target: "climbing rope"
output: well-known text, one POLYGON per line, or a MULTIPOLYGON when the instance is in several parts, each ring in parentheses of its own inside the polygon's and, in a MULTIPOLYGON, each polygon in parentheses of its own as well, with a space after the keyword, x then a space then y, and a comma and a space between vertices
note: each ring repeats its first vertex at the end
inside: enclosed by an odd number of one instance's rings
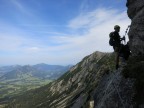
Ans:
POLYGON ((126 29, 124 37, 123 35, 124 39, 124 44, 122 40, 122 44, 120 44, 120 47, 118 52, 120 53, 120 51, 122 47, 123 44, 127 45, 126 44, 126 38, 125 38, 128 33, 129 29, 130 29, 130 25, 128 25, 127 29, 126 29))
POLYGON ((125 32, 125 35, 123 36, 125 40, 124 41, 126 45, 126 38, 125 38, 128 33, 129 29, 130 29, 130 25, 129 24, 125 32))
POLYGON ((117 93, 121 103, 123 106, 123 108, 126 108, 123 100, 121 95, 120 94, 119 90, 117 88, 113 82, 115 78, 118 80, 117 77, 117 75, 116 75, 112 72, 114 76, 108 85, 104 92, 104 95, 102 99, 103 100, 105 96, 107 93, 106 93, 110 85, 113 84, 114 87, 117 93))
POLYGON ((126 29, 124 37, 125 36, 126 36, 130 27, 130 25, 128 25, 127 29, 126 29))
MULTIPOLYGON (((123 108, 126 108, 121 95, 120 94, 120 93, 115 84, 113 83, 114 88, 115 88, 120 100, 122 105, 123 105, 123 108)), ((113 74, 117 80, 118 80, 116 75, 113 73, 113 74)))
POLYGON ((121 96, 117 88, 113 82, 114 89, 115 88, 118 95, 120 99, 121 103, 123 106, 123 108, 126 108, 124 104, 121 96))

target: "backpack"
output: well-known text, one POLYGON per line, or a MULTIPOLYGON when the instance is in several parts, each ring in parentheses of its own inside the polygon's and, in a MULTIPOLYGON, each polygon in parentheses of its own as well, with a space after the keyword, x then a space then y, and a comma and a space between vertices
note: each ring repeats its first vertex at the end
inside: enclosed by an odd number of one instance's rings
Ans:
POLYGON ((109 44, 110 46, 114 46, 115 45, 115 41, 113 37, 114 36, 114 32, 111 32, 109 35, 110 40, 109 38, 109 44))

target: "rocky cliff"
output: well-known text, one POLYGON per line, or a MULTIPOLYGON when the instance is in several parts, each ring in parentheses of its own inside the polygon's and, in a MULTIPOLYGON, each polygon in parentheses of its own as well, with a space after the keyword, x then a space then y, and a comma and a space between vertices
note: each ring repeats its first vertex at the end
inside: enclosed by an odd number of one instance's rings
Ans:
POLYGON ((143 100, 144 94, 144 0, 127 0, 127 4, 128 10, 127 12, 129 17, 132 21, 129 33, 128 36, 129 34, 130 45, 133 56, 129 61, 127 66, 128 67, 124 69, 124 76, 131 78, 132 78, 136 79, 135 84, 135 92, 136 92, 134 100, 136 103, 136 107, 140 107, 143 108, 144 106, 144 98, 143 100))
POLYGON ((130 24, 130 29, 128 34, 130 42, 130 48, 132 52, 132 55, 129 60, 126 66, 121 68, 116 73, 113 78, 112 74, 109 74, 109 76, 103 76, 103 77, 100 82, 98 87, 96 89, 94 98, 95 104, 95 108, 144 108, 144 98, 143 100, 144 94, 144 1, 142 0, 127 0, 127 4, 126 5, 128 8, 127 12, 129 17, 132 21, 131 26, 130 24), (104 81, 107 80, 107 82, 104 81))
POLYGON ((129 33, 128 36, 129 34, 130 46, 132 51, 134 55, 144 55, 144 1, 142 0, 127 0, 128 14, 129 17, 132 21, 129 33))
POLYGON ((133 108, 134 104, 133 97, 134 99, 135 94, 134 85, 135 79, 130 78, 126 78, 122 75, 121 71, 122 73, 122 69, 121 67, 118 71, 114 71, 114 73, 109 73, 111 74, 104 75, 100 81, 99 85, 95 88, 94 95, 94 108, 133 108))

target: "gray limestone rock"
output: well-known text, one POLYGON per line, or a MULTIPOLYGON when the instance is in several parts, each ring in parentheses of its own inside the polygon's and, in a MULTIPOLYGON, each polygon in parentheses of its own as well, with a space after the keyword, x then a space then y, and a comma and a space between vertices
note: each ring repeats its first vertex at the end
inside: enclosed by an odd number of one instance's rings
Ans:
POLYGON ((133 100, 132 102, 135 93, 133 88, 134 82, 136 80, 130 79, 125 79, 121 74, 121 70, 119 70, 110 74, 105 74, 102 78, 99 84, 95 90, 94 95, 95 108, 132 108, 133 106, 133 100))
POLYGON ((130 43, 130 48, 133 54, 136 55, 143 55, 144 53, 144 1, 142 0, 127 0, 127 4, 128 10, 127 12, 129 17, 132 21, 129 33, 128 32, 130 43))

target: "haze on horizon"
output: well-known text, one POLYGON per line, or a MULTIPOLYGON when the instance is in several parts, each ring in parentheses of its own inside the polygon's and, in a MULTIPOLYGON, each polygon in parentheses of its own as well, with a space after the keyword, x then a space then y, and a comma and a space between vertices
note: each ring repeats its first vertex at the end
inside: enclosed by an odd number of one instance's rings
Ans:
POLYGON ((0 65, 7 65, 18 64, 22 65, 29 64, 36 64, 41 63, 61 65, 75 64, 78 62, 84 57, 96 51, 109 52, 113 51, 112 47, 110 47, 108 43, 109 37, 109 33, 113 30, 113 26, 117 24, 121 26, 121 29, 120 33, 122 37, 127 27, 131 22, 127 15, 126 0, 111 0, 107 1, 103 0, 96 0, 98 1, 92 0, 0 0, 0 65))

